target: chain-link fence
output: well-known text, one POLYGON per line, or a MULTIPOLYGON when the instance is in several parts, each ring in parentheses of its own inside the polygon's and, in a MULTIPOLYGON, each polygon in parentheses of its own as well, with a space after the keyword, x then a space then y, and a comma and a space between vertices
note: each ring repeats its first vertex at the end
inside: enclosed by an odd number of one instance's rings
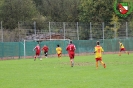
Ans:
POLYGON ((35 22, 18 22, 18 27, 15 27, 17 28, 10 30, 12 29, 6 29, 2 26, 4 25, 1 20, 0 29, 0 41, 3 42, 10 42, 26 40, 43 39, 63 39, 80 40, 85 40, 102 39, 108 39, 131 38, 133 37, 133 23, 131 22, 95 22, 86 23, 76 22, 43 22, 39 23, 35 22))
MULTIPOLYGON (((33 51, 34 48, 37 44, 37 42, 33 41, 27 41, 23 42, 0 42, 0 59, 2 58, 3 60, 3 58, 7 59, 14 58, 34 58, 35 52, 36 51, 33 51)), ((129 51, 131 53, 133 50, 133 39, 120 39, 122 40, 116 39, 106 39, 102 40, 99 40, 97 41, 100 41, 100 45, 103 47, 104 51, 109 53, 113 53, 115 54, 119 52, 119 41, 121 41, 124 45, 127 51, 129 51)), ((75 43, 76 49, 75 53, 79 55, 86 55, 90 54, 94 52, 94 47, 96 46, 96 42, 97 40, 77 40, 73 40, 74 45, 75 43)), ((66 48, 69 42, 69 40, 50 40, 48 41, 44 41, 40 42, 40 46, 41 48, 45 45, 47 45, 49 47, 48 56, 57 56, 56 53, 56 48, 58 43, 62 49, 62 54, 64 57, 67 53, 66 48)), ((44 55, 45 54, 41 53, 41 56, 44 57, 44 55)))

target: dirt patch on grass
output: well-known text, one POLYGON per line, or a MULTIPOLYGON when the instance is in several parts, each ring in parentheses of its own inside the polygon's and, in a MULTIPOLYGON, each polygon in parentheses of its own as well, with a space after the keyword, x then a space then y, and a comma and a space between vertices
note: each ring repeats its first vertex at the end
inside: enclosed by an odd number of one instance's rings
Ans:
MULTIPOLYGON (((24 56, 26 57, 22 56, 20 57, 18 56, 14 56, 10 57, 0 57, 0 60, 8 60, 19 59, 23 58, 28 59, 34 58, 34 56, 24 56)), ((94 55, 94 53, 76 53, 75 56, 83 56, 94 55)), ((119 50, 118 52, 104 52, 104 54, 119 54, 119 50)), ((48 57, 57 57, 57 55, 55 54, 51 55, 48 55, 48 57)), ((62 54, 62 56, 68 56, 68 54, 62 54)), ((133 51, 129 51, 131 55, 132 52, 133 54, 133 51)), ((42 58, 44 58, 44 55, 41 55, 42 58)))

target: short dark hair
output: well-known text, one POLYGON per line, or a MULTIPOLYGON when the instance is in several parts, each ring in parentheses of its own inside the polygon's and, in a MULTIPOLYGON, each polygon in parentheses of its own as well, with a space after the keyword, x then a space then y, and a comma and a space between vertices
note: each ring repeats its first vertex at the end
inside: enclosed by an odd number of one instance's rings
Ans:
POLYGON ((59 44, 56 46, 59 47, 59 44))
POLYGON ((72 41, 70 41, 70 44, 72 44, 72 41))
POLYGON ((101 42, 97 41, 97 45, 101 44, 99 43, 101 42))

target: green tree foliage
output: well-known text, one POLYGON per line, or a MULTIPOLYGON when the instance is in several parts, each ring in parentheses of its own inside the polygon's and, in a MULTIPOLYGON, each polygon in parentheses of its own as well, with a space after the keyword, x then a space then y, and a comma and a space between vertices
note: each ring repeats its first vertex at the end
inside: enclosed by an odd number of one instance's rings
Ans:
POLYGON ((113 1, 115 0, 82 0, 81 3, 80 7, 79 8, 80 13, 79 14, 79 20, 83 22, 101 22, 110 21, 110 18, 112 18, 113 6, 113 1))
MULTIPOLYGON (((127 29, 129 33, 127 33, 131 36, 133 33, 132 34, 133 30, 132 28, 133 28, 131 25, 132 23, 131 19, 133 18, 133 14, 132 16, 133 12, 133 10, 130 8, 133 8, 132 5, 133 7, 133 2, 130 0, 117 0, 118 4, 120 2, 129 2, 128 5, 128 11, 132 10, 132 13, 128 15, 127 14, 127 18, 126 16, 125 18, 120 16, 121 15, 117 15, 118 17, 118 21, 116 23, 116 27, 117 25, 116 30, 118 34, 116 35, 120 37, 125 37, 126 35, 126 31, 127 29), (126 22, 127 22, 127 23, 126 24, 126 22)), ((118 10, 118 9, 117 8, 117 10, 118 10)))
POLYGON ((48 21, 52 21, 57 22, 55 21, 62 22, 77 22, 78 20, 78 7, 80 2, 79 1, 81 0, 34 0, 36 3, 37 8, 41 14, 41 15, 45 16, 50 20, 48 21))
MULTIPOLYGON (((92 25, 91 30, 92 28, 92 33, 95 34, 99 33, 99 35, 102 35, 102 28, 101 28, 103 25, 99 25, 103 22, 104 22, 104 29, 105 34, 104 34, 105 36, 103 37, 107 38, 111 38, 116 37, 122 35, 121 31, 122 32, 125 32, 126 28, 126 22, 127 22, 131 21, 132 17, 132 13, 125 18, 121 17, 115 13, 114 8, 118 8, 117 7, 117 4, 116 7, 114 7, 114 2, 117 1, 117 3, 124 2, 130 2, 130 0, 82 0, 80 5, 79 8, 80 13, 79 14, 79 18, 80 22, 92 22, 91 27, 92 25), (120 34, 117 34, 118 33, 120 34)), ((88 30, 88 33, 81 32, 80 36, 81 35, 82 35, 86 36, 86 38, 91 35, 89 35, 90 30, 88 30), (85 34, 87 35, 84 35, 85 34)), ((98 38, 102 37, 103 36, 93 35, 93 37, 98 38)), ((83 30, 84 32, 84 27, 83 30)), ((124 34, 123 36, 125 36, 124 34)))
POLYGON ((17 26, 19 20, 20 21, 24 21, 32 19, 37 13, 35 5, 32 0, 4 0, 4 2, 1 8, 0 7, 1 11, 0 15, 1 17, 2 22, 3 20, 3 25, 5 29, 15 29, 18 25, 17 26))
MULTIPOLYGON (((2 8, 4 0, 0 0, 0 8, 2 8)), ((0 13, 2 13, 2 9, 0 9, 0 13)), ((0 21, 2 17, 0 15, 0 21)))
POLYGON ((49 28, 48 23, 49 22, 45 22, 49 20, 44 16, 39 14, 38 14, 37 16, 32 19, 32 21, 36 22, 36 29, 38 30, 45 29, 43 30, 48 30, 48 26, 49 28))
MULTIPOLYGON (((102 38, 102 32, 101 32, 103 28, 101 27, 104 25, 105 34, 105 38, 113 38, 114 36, 114 32, 124 31, 126 26, 125 24, 126 20, 128 23, 130 20, 129 28, 130 26, 130 30, 133 30, 132 27, 133 29, 132 23, 133 25, 133 12, 125 18, 123 18, 117 15, 116 14, 114 10, 114 3, 116 0, 0 0, 0 21, 3 21, 3 25, 5 29, 14 29, 18 27, 18 22, 21 21, 36 21, 37 30, 38 29, 49 29, 47 28, 43 28, 45 27, 44 22, 48 21, 57 22, 78 22, 82 24, 82 26, 80 26, 80 38, 83 39, 89 39, 90 35, 91 36, 95 38, 102 38), (97 33, 101 33, 99 37, 97 34, 97 33), (105 22, 104 24, 101 22, 105 22), (106 36, 111 35, 108 37, 106 36), (92 33, 92 35, 89 34, 92 33), (91 28, 92 30, 89 29, 91 28)), ((119 2, 127 2, 132 0, 117 0, 118 3, 119 2)), ((34 23, 32 22, 31 22, 32 24, 34 23)))
MULTIPOLYGON (((90 26, 91 26, 92 31, 93 32, 91 33, 96 35, 92 35, 94 38, 100 38, 104 37, 102 35, 103 32, 101 31, 103 30, 102 26, 106 26, 107 25, 102 23, 102 22, 106 22, 111 21, 112 16, 113 12, 113 1, 115 0, 82 0, 80 5, 79 8, 80 13, 79 14, 79 18, 80 22, 85 22, 89 23, 92 22, 90 26)), ((88 33, 84 33, 80 34, 82 35, 86 34, 86 37, 91 36, 89 35, 88 34, 90 34, 90 30, 88 30, 88 33)), ((109 28, 105 28, 108 30, 109 30, 109 28)), ((84 31, 84 28, 83 29, 84 31)))

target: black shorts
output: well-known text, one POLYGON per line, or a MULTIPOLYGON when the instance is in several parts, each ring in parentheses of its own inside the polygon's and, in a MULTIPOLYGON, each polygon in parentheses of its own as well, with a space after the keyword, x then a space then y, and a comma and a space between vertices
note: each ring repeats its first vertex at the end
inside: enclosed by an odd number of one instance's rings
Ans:
POLYGON ((44 53, 46 57, 48 54, 48 52, 46 51, 44 53))

